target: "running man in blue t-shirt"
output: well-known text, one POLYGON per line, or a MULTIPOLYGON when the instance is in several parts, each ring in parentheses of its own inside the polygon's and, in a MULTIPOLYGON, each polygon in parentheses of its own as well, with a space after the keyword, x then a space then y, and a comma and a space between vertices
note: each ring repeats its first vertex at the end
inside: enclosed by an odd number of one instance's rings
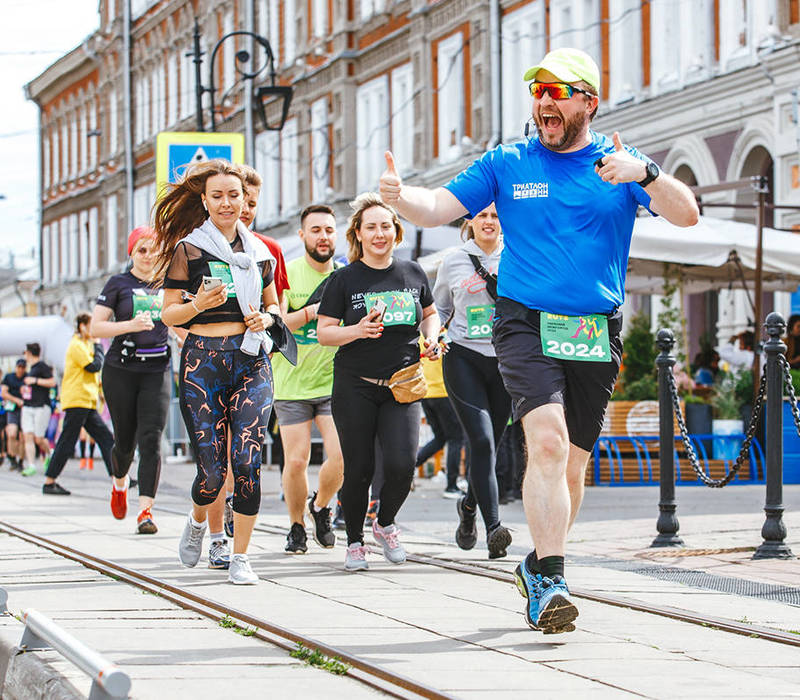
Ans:
POLYGON ((591 450, 599 434, 621 360, 621 307, 634 218, 639 204, 679 226, 694 225, 699 211, 690 189, 664 172, 632 147, 623 145, 616 131, 611 139, 590 130, 590 123, 598 108, 599 68, 588 55, 576 49, 564 48, 552 51, 523 75, 531 90, 534 135, 521 143, 499 146, 485 154, 445 186, 433 190, 403 185, 390 152, 386 153, 387 169, 380 179, 380 195, 404 217, 420 226, 437 226, 466 215, 473 217, 494 200, 504 234, 504 247, 498 271, 498 291, 493 338, 503 380, 511 396, 514 418, 523 421, 528 457, 522 496, 535 548, 516 569, 517 585, 528 601, 526 615, 529 625, 546 633, 572 631, 577 613, 564 580, 564 555, 567 533, 582 502, 584 476, 591 450))

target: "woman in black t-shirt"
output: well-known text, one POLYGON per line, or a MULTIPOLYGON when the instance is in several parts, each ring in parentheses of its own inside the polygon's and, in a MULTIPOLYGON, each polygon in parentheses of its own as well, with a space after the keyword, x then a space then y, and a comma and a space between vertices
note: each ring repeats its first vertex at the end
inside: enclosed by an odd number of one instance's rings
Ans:
POLYGON ((139 507, 136 531, 140 534, 154 534, 157 530, 151 511, 158 486, 161 466, 161 438, 167 419, 170 397, 171 377, 167 327, 160 321, 164 292, 154 287, 152 279, 155 261, 154 231, 143 225, 133 230, 128 237, 128 253, 131 259, 131 268, 126 272, 112 276, 101 291, 92 315, 91 334, 98 338, 113 338, 102 371, 102 383, 114 430, 114 446, 112 452, 113 480, 111 494, 111 512, 116 519, 124 519, 127 513, 128 474, 137 444, 139 451, 138 481, 139 507))
POLYGON ((165 271, 163 320, 167 325, 188 328, 189 332, 183 346, 179 379, 181 408, 197 461, 197 474, 192 489, 192 508, 180 542, 179 555, 184 566, 194 567, 200 559, 208 509, 223 487, 228 466, 227 433, 232 434, 230 462, 234 475, 234 552, 230 559, 229 581, 235 584, 257 584, 246 553, 260 503, 261 448, 265 438, 273 396, 271 370, 267 354, 281 330, 278 301, 273 279, 274 259, 266 247, 239 221, 244 193, 244 179, 239 167, 221 159, 192 165, 183 178, 160 199, 155 208, 156 241, 160 250, 156 269, 165 271))
POLYGON ((333 273, 325 289, 318 312, 318 339, 321 345, 340 346, 334 358, 334 381, 332 395, 332 412, 344 456, 344 480, 341 495, 348 540, 345 568, 349 570, 367 569, 363 527, 369 499, 369 489, 375 467, 375 439, 379 442, 383 458, 384 480, 380 495, 380 507, 372 532, 388 561, 399 564, 405 561, 405 552, 398 540, 395 516, 408 495, 413 477, 420 422, 420 403, 397 403, 390 389, 374 381, 388 379, 395 372, 419 361, 419 333, 425 336, 425 355, 432 359, 439 358, 438 336, 440 325, 426 274, 416 262, 393 259, 394 246, 402 241, 403 229, 396 212, 372 192, 358 197, 351 205, 354 210, 346 234, 351 264, 333 273), (378 309, 385 304, 382 316, 378 309))

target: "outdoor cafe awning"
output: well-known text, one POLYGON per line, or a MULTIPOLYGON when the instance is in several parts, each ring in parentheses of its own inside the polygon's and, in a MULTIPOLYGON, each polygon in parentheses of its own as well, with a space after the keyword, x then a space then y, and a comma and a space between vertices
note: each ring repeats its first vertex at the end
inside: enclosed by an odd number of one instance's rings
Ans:
MULTIPOLYGON (((640 294, 661 293, 664 275, 664 262, 679 266, 684 292, 697 293, 715 289, 742 289, 742 276, 751 288, 755 277, 757 236, 756 226, 752 224, 703 216, 697 225, 686 228, 675 226, 661 217, 638 217, 635 222, 626 285, 626 292, 640 294)), ((763 228, 763 291, 795 291, 800 284, 800 235, 763 228)))

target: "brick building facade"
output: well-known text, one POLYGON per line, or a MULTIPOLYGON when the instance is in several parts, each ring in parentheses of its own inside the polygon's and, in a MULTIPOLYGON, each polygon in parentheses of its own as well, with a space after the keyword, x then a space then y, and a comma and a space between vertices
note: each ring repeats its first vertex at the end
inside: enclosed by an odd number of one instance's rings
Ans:
MULTIPOLYGON (((290 114, 282 132, 256 130, 252 143, 255 166, 265 178, 256 227, 277 237, 294 232, 298 210, 312 201, 330 201, 345 215, 346 202, 361 190, 374 189, 384 166, 383 151, 390 147, 407 182, 438 186, 494 143, 520 140, 531 105, 521 74, 551 47, 578 45, 596 58, 602 73, 601 106, 594 127, 603 132, 617 131, 669 171, 692 184, 707 185, 757 174, 769 176, 776 203, 799 204, 798 125, 792 121, 792 91, 799 88, 800 0, 437 0, 253 0, 254 31, 268 39, 276 55, 279 82, 295 87, 290 114)), ((98 30, 28 85, 28 94, 41 107, 41 306, 47 312, 71 296, 83 307, 91 302, 108 273, 124 265, 126 232, 133 226, 146 223, 155 197, 155 135, 160 131, 195 130, 194 66, 189 56, 195 15, 199 19, 204 49, 203 80, 207 83, 209 50, 227 32, 245 28, 245 0, 100 0, 98 30), (123 5, 131 1, 129 101, 125 94, 123 5)), ((234 53, 246 44, 239 38, 224 42, 215 65, 219 131, 244 130, 243 83, 237 80, 234 53)), ((800 212, 778 210, 770 223, 786 227, 800 224, 800 212)), ((714 195, 721 202, 745 204, 754 195, 745 191, 714 195)), ((716 209, 710 214, 732 218, 753 218, 750 210, 716 209)))

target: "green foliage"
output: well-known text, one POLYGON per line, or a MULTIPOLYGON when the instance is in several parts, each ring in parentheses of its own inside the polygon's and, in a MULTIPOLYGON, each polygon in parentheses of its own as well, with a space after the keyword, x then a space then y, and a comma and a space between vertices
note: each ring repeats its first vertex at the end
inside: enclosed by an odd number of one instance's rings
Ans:
POLYGON ((660 303, 661 309, 657 317, 657 325, 659 329, 668 328, 673 331, 675 342, 674 353, 680 366, 687 366, 687 359, 685 355, 684 337, 686 320, 681 312, 681 291, 680 266, 664 263, 662 295, 660 303))
POLYGON ((715 417, 719 419, 736 419, 741 418, 741 407, 745 402, 741 397, 742 387, 747 386, 747 379, 741 375, 750 373, 750 392, 747 402, 752 396, 752 373, 748 370, 743 370, 739 372, 728 372, 720 371, 714 383, 711 401, 714 411, 715 417))
POLYGON ((619 400, 652 400, 657 398, 657 373, 655 365, 656 352, 655 337, 650 329, 650 320, 648 316, 641 312, 632 318, 623 342, 624 351, 623 358, 623 366, 620 379, 620 386, 613 398, 619 400))
POLYGON ((307 664, 321 668, 337 675, 346 675, 350 667, 348 664, 343 663, 339 657, 330 658, 325 655, 317 649, 310 649, 298 642, 297 647, 294 651, 290 652, 290 656, 305 661, 307 664))
POLYGON ((800 369, 791 369, 790 372, 791 374, 793 387, 796 395, 800 399, 800 369))
POLYGON ((224 628, 231 629, 236 633, 247 637, 255 635, 257 631, 256 628, 239 626, 230 616, 226 615, 218 621, 218 625, 224 628))

